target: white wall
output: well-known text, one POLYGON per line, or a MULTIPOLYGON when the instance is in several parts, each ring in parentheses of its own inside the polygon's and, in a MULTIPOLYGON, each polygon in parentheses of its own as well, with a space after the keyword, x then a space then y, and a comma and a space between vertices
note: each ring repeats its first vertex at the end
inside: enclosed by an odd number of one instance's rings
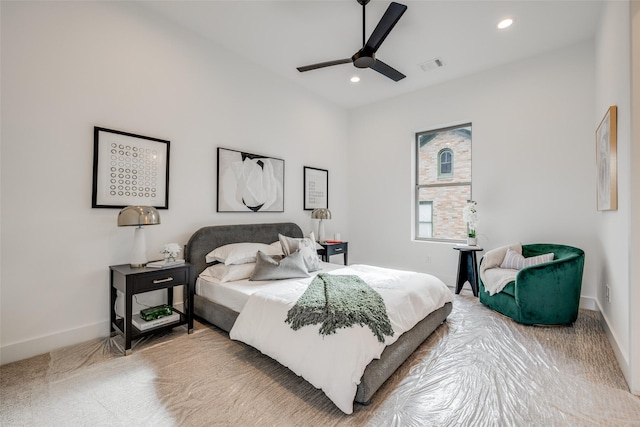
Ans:
POLYGON ((525 243, 544 242, 574 245, 586 251, 586 259, 582 295, 594 298, 597 284, 594 274, 600 253, 594 228, 595 216, 593 111, 594 61, 592 43, 584 43, 386 101, 357 109, 351 114, 349 155, 351 170, 349 208, 352 261, 379 264, 432 273, 454 287, 457 268, 457 254, 448 243, 417 242, 412 240, 413 154, 415 132, 455 123, 472 122, 473 184, 473 199, 479 203, 479 244, 487 250, 518 241, 525 243))
POLYGON ((109 265, 128 262, 134 230, 116 227, 117 209, 91 209, 93 129, 96 125, 170 140, 170 210, 161 212, 162 225, 146 229, 149 258, 157 257, 160 245, 170 242, 185 243, 193 231, 202 226, 216 224, 293 221, 309 232, 315 225, 303 209, 302 166, 329 168, 330 204, 334 219, 327 223, 327 232, 339 231, 348 239, 346 142, 348 133, 346 112, 267 72, 134 5, 115 2, 1 2, 2 59, 1 282, 1 360, 2 364, 77 342, 109 334, 109 265), (219 145, 285 159, 285 213, 216 214, 216 149, 219 145))
MULTIPOLYGON (((637 119, 640 115, 640 1, 635 0, 631 2, 631 55, 632 65, 631 69, 632 103, 631 108, 632 126, 631 161, 631 198, 632 202, 630 218, 640 218, 640 120, 637 119)), ((630 296, 629 300, 630 320, 630 369, 630 387, 633 394, 640 395, 640 311, 636 309, 640 304, 640 222, 631 220, 631 228, 630 239, 631 243, 630 258, 630 296)))
POLYGON ((630 298, 631 210, 631 91, 630 5, 628 1, 609 1, 604 4, 602 18, 596 40, 596 99, 592 127, 596 129, 610 105, 617 105, 618 118, 617 125, 617 138, 618 210, 598 212, 596 219, 596 224, 598 243, 602 249, 602 261, 596 273, 598 279, 596 293, 599 308, 605 320, 613 347, 626 378, 630 382, 630 298), (605 284, 609 284, 611 289, 611 303, 607 302, 604 291, 605 284))

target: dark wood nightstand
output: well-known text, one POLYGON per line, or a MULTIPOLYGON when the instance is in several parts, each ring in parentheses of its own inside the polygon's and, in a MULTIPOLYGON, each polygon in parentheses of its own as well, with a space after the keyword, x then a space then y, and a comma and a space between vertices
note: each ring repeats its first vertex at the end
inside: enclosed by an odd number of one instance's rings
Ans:
POLYGON ((132 268, 129 264, 110 266, 110 292, 111 334, 119 333, 123 335, 125 343, 124 351, 126 356, 131 353, 131 344, 132 340, 152 333, 182 325, 187 324, 189 334, 193 332, 193 306, 195 286, 193 265, 186 263, 177 266, 161 268, 132 268), (176 322, 147 329, 141 331, 132 324, 132 317, 133 295, 156 290, 167 289, 167 304, 173 308, 173 287, 182 285, 184 293, 183 297, 184 307, 182 312, 174 308, 174 312, 179 313, 180 317, 176 322), (125 302, 125 312, 123 318, 116 318, 115 305, 118 290, 124 294, 125 302))
POLYGON ((335 255, 343 254, 344 258, 344 265, 348 265, 348 242, 334 243, 326 243, 318 242, 324 248, 318 250, 318 254, 322 256, 322 261, 329 262, 330 256, 335 255))

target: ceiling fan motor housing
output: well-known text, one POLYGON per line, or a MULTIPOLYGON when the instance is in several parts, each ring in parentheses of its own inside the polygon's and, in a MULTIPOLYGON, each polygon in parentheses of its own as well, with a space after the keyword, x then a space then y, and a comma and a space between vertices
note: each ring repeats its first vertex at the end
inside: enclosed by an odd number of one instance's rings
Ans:
POLYGON ((352 60, 355 67, 360 68, 368 68, 372 66, 375 61, 375 54, 371 53, 370 55, 365 54, 363 51, 359 51, 353 55, 352 60))

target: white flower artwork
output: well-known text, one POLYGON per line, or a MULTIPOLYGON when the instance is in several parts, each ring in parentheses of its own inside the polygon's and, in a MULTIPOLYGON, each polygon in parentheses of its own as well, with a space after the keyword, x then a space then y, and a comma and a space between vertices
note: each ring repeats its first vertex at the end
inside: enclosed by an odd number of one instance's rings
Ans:
POLYGON ((218 148, 218 179, 217 212, 284 212, 284 160, 223 148, 218 148))

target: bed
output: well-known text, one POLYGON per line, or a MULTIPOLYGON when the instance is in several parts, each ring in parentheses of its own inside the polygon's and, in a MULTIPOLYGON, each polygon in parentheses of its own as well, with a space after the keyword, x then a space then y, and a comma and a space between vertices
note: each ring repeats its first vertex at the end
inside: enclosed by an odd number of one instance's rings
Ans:
MULTIPOLYGON (((355 391, 354 402, 368 404, 373 395, 393 373, 436 328, 444 322, 452 309, 451 298, 397 338, 392 344, 385 347, 378 359, 374 359, 366 366, 355 391)), ((195 265, 196 278, 211 265, 204 257, 214 249, 231 243, 252 242, 270 244, 277 242, 280 234, 295 238, 302 238, 303 234, 299 226, 293 223, 272 223, 268 224, 250 224, 211 226, 200 228, 190 238, 185 248, 185 261, 195 265)), ((214 325, 227 332, 231 331, 240 314, 237 306, 233 308, 215 302, 197 292, 194 298, 194 315, 214 325)), ((338 406, 346 413, 352 413, 347 408, 338 406)))

